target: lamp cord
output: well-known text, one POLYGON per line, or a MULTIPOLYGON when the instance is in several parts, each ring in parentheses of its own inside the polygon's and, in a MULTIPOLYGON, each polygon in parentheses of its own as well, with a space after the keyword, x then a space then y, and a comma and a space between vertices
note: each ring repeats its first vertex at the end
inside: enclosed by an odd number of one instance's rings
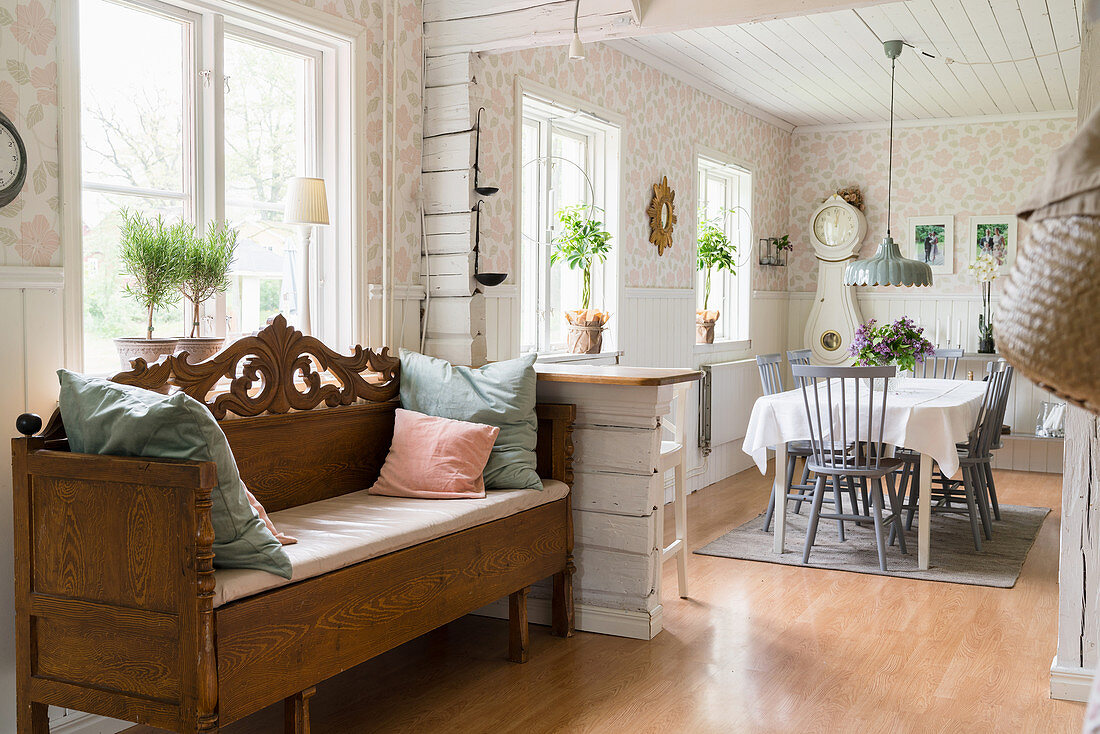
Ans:
POLYGON ((890 110, 889 145, 888 170, 888 194, 887 227, 886 234, 889 239, 890 236, 891 213, 892 197, 892 149, 894 133, 894 103, 895 83, 894 76, 895 72, 896 58, 891 59, 891 87, 890 110))
POLYGON ((578 28, 579 8, 580 0, 576 0, 575 6, 574 21, 574 35, 578 34, 578 28))

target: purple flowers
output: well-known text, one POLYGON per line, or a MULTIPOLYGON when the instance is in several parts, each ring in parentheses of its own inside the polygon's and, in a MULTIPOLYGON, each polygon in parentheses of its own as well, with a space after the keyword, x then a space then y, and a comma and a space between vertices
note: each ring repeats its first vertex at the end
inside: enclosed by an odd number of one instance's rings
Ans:
POLYGON ((899 370, 914 370, 916 362, 924 360, 934 355, 934 346, 923 336, 924 328, 916 325, 909 317, 902 317, 892 324, 877 326, 873 319, 858 327, 849 353, 860 366, 884 366, 896 363, 899 370))

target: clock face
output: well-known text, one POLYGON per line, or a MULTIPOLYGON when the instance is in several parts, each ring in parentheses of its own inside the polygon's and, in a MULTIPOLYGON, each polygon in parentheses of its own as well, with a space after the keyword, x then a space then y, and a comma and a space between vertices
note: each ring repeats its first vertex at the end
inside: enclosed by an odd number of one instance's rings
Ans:
POLYGON ((5 125, 0 125, 0 190, 7 188, 15 182, 23 166, 20 147, 11 131, 5 125))
POLYGON ((813 231, 819 241, 827 246, 836 247, 847 244, 851 241, 856 234, 858 225, 854 214, 848 208, 840 206, 828 206, 819 213, 813 223, 813 231))

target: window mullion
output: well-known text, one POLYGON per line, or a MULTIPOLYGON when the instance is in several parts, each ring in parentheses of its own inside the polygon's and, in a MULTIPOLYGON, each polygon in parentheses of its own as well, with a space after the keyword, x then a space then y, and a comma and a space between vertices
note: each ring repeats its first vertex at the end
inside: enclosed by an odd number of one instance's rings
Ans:
MULTIPOLYGON (((212 222, 225 220, 224 155, 224 106, 225 100, 224 49, 225 17, 215 13, 204 14, 202 52, 203 70, 207 72, 202 83, 204 110, 202 121, 202 134, 203 154, 198 161, 199 169, 197 179, 200 183, 204 210, 202 222, 203 229, 212 222)), ((206 313, 214 317, 214 335, 224 336, 228 334, 226 294, 222 292, 217 294, 213 300, 213 314, 206 313)), ((207 303, 203 309, 210 309, 211 304, 207 303)))

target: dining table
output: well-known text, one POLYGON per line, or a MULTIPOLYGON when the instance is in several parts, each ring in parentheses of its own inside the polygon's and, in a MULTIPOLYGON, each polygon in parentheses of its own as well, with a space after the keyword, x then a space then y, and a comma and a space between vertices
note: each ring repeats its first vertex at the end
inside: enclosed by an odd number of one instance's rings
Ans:
MULTIPOLYGON (((901 377, 890 379, 885 395, 885 414, 882 419, 882 441, 891 450, 905 448, 919 454, 918 543, 918 566, 926 571, 930 565, 931 485, 934 463, 946 477, 953 477, 959 470, 960 462, 956 444, 967 440, 980 412, 987 384, 981 381, 901 377)), ((775 451, 774 495, 777 503, 774 518, 774 553, 784 553, 786 504, 778 499, 786 497, 785 472, 788 442, 809 440, 811 436, 805 399, 801 387, 762 397, 754 403, 742 449, 753 458, 761 473, 766 474, 769 448, 775 451)), ((850 410, 856 398, 849 389, 845 394, 850 410)), ((840 400, 841 391, 834 386, 832 393, 834 403, 840 400)), ((819 399, 826 400, 825 382, 821 381, 819 399)), ((871 386, 860 383, 864 401, 871 386)), ((841 436, 841 427, 832 428, 834 441, 841 436)), ((876 401, 881 400, 882 392, 879 380, 876 401)), ((869 440, 865 433, 859 440, 869 440)))

